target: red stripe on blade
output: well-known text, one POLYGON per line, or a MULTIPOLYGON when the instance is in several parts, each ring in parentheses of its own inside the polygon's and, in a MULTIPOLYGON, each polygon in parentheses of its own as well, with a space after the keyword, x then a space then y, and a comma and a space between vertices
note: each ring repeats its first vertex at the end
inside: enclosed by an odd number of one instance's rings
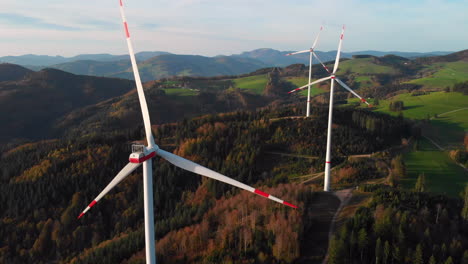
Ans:
POLYGON ((83 216, 84 216, 84 213, 82 213, 76 218, 79 219, 83 216))
POLYGON ((331 164, 331 162, 327 161, 326 162, 326 163, 331 164))
POLYGON ((361 102, 365 102, 367 101, 363 98, 361 98, 361 102))
POLYGON ((294 205, 284 201, 283 204, 291 207, 297 209, 298 207, 294 205))
POLYGON ((127 22, 124 22, 124 25, 127 39, 128 38, 130 38, 130 36, 128 28, 127 22))
POLYGON ((343 34, 341 34, 340 38, 342 41, 343 37, 343 34))
POLYGON ((257 189, 253 192, 259 195, 263 196, 267 198, 269 197, 269 194, 261 191, 257 189))
POLYGON ((98 202, 94 200, 87 206, 91 208, 92 207, 98 202))
POLYGON ((123 6, 122 0, 120 0, 120 6, 123 6))

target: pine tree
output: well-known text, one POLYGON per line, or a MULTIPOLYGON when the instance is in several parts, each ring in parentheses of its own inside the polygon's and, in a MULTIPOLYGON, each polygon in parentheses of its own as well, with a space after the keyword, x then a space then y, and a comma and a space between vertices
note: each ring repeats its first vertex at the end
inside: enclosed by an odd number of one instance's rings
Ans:
POLYGON ((453 260, 451 256, 450 255, 444 263, 445 264, 453 264, 453 260))
POLYGON ((379 104, 379 100, 380 99, 376 98, 375 97, 373 105, 374 104, 376 106, 380 105, 379 104))
POLYGON ((358 234, 358 246, 360 250, 361 254, 361 261, 363 260, 364 252, 368 245, 368 238, 366 230, 363 228, 361 228, 358 234))
POLYGON ((395 243, 394 242, 392 253, 393 263, 400 263, 402 259, 400 247, 395 243))
POLYGON ((424 263, 423 259, 423 255, 422 248, 421 244, 418 244, 416 248, 415 254, 414 255, 413 264, 422 264, 424 263))
POLYGON ((375 253, 375 262, 376 264, 380 264, 383 256, 383 252, 382 245, 380 237, 379 237, 376 242, 375 253))
POLYGON ((462 218, 466 221, 468 221, 468 183, 465 187, 464 194, 464 205, 462 209, 461 214, 462 218))
POLYGON ((461 264, 468 264, 468 250, 465 250, 463 254, 463 256, 461 260, 461 264))
POLYGON ((345 253, 344 248, 344 244, 342 240, 335 237, 333 237, 330 243, 330 247, 328 263, 331 264, 337 264, 344 263, 344 257, 345 253))
POLYGON ((434 255, 431 255, 430 260, 429 258, 429 263, 427 264, 436 264, 436 261, 434 255))
POLYGON ((426 188, 425 185, 426 187, 425 178, 425 174, 423 173, 419 175, 415 186, 415 191, 418 192, 424 192, 426 188))
POLYGON ((391 255, 390 249, 390 245, 388 241, 385 241, 384 246, 384 259, 383 263, 386 264, 388 263, 391 255))

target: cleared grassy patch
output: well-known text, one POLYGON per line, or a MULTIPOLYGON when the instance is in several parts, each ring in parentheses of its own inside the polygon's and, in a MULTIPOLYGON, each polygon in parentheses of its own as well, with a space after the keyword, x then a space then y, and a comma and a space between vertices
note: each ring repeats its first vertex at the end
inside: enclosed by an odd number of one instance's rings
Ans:
POLYGON ((235 88, 245 89, 250 91, 256 94, 262 94, 268 81, 267 76, 268 75, 255 75, 257 76, 252 76, 235 79, 233 80, 235 88))
POLYGON ((355 84, 356 82, 358 86, 356 87, 361 88, 369 88, 375 86, 375 84, 372 80, 370 76, 356 76, 355 79, 355 84))
POLYGON ((397 70, 389 66, 378 65, 372 62, 372 58, 359 58, 357 59, 347 60, 340 63, 338 72, 337 73, 338 76, 342 74, 348 73, 369 74, 379 74, 383 73, 388 74, 396 74, 397 70))
MULTIPOLYGON (((389 111, 389 104, 393 101, 403 101, 405 109, 402 112, 404 117, 414 119, 424 119, 428 117, 433 117, 436 115, 462 108, 468 107, 468 96, 460 93, 456 93, 452 92, 448 93, 442 92, 434 92, 427 95, 416 96, 412 96, 409 93, 397 95, 389 100, 380 100, 379 106, 376 106, 376 111, 385 113, 396 116, 400 113, 396 112, 389 111)), ((453 118, 457 119, 459 115, 463 115, 465 112, 453 112, 453 118)), ((462 118, 459 120, 467 120, 462 118)))
POLYGON ((402 186, 407 189, 413 189, 419 174, 424 173, 426 178, 426 186, 428 191, 438 193, 446 194, 453 197, 457 196, 462 190, 468 179, 468 175, 462 168, 457 165, 448 157, 447 153, 440 151, 428 141, 424 139, 419 141, 419 150, 407 153, 403 156, 407 171, 407 176, 403 179, 401 179, 402 186))
POLYGON ((455 83, 462 82, 468 80, 468 62, 458 61, 459 62, 440 63, 436 63, 426 68, 426 70, 431 71, 435 71, 429 76, 409 81, 408 83, 413 83, 422 85, 428 88, 438 88, 442 89, 448 86, 452 87, 455 83))
POLYGON ((198 91, 184 88, 164 88, 165 93, 170 96, 194 96, 198 95, 198 91))

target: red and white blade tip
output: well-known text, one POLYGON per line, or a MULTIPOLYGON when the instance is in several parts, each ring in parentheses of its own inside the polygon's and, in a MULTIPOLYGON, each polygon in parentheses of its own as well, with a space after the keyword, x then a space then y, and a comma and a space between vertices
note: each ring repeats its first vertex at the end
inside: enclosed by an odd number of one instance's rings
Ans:
POLYGON ((360 101, 367 104, 369 106, 367 107, 372 107, 372 105, 367 102, 368 101, 363 98, 361 98, 360 101))
POLYGON ((255 193, 259 195, 272 200, 287 206, 297 209, 298 207, 290 203, 284 201, 269 194, 257 189, 255 189, 254 192, 255 193))
POLYGON ((297 88, 293 90, 288 92, 288 94, 290 94, 295 92, 299 90, 301 90, 301 88, 297 88))
POLYGON ((97 202, 98 201, 94 200, 85 208, 86 209, 82 211, 84 212, 80 213, 80 215, 76 218, 79 219, 85 215, 88 210, 94 206, 97 202))

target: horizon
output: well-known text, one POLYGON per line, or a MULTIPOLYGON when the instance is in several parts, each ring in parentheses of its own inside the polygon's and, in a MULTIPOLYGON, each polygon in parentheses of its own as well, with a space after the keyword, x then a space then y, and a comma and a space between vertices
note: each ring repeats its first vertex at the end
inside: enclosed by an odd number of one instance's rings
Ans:
MULTIPOLYGON (((258 0, 227 2, 208 0, 182 0, 174 1, 164 0, 154 3, 149 0, 142 0, 138 2, 124 1, 134 46, 137 52, 152 50, 166 51, 175 54, 193 54, 205 56, 231 55, 266 47, 282 51, 306 50, 313 41, 321 25, 325 26, 316 50, 336 50, 342 23, 346 25, 343 52, 364 51, 368 50, 413 52, 458 51, 466 49, 468 35, 460 33, 468 30, 468 23, 465 18, 464 11, 468 5, 468 0, 420 0, 412 2, 396 1, 389 3, 381 1, 357 0, 350 1, 336 0, 327 3, 301 0, 286 4, 281 1, 270 1, 267 5, 258 0)), ((5 35, 0 44, 0 57, 32 54, 69 57, 81 54, 127 54, 117 0, 105 0, 93 4, 92 8, 79 2, 52 0, 46 6, 36 0, 25 2, 7 0, 0 15, 0 25, 5 35)))
MULTIPOLYGON (((12 57, 31 56, 29 55, 36 56, 43 56, 56 57, 71 58, 76 56, 85 55, 103 55, 120 56, 124 56, 129 54, 127 53, 122 53, 118 54, 112 53, 98 52, 96 53, 90 53, 74 54, 67 56, 62 55, 58 54, 54 55, 46 54, 34 54, 32 53, 16 55, 10 55, 0 56, 1 57, 12 57)), ((256 49, 243 51, 239 53, 229 54, 218 54, 213 56, 200 54, 183 54, 173 53, 166 51, 154 50, 152 51, 148 50, 144 50, 136 52, 135 54, 149 52, 167 52, 172 55, 184 55, 203 56, 207 57, 226 56, 240 55, 242 53, 247 52, 251 52, 264 49, 269 49, 281 52, 291 52, 294 50, 278 50, 270 48, 258 48, 256 49)), ((450 51, 436 50, 423 52, 417 51, 406 51, 388 50, 390 51, 382 50, 366 50, 346 51, 342 51, 342 53, 370 52, 376 52, 393 53, 391 52, 400 53, 419 53, 423 54, 428 53, 437 53, 441 52, 454 53, 460 52, 467 49, 463 49, 455 51, 450 51)), ((331 52, 335 52, 338 50, 328 50, 326 51, 317 49, 316 52, 324 52, 326 53, 331 52)))

